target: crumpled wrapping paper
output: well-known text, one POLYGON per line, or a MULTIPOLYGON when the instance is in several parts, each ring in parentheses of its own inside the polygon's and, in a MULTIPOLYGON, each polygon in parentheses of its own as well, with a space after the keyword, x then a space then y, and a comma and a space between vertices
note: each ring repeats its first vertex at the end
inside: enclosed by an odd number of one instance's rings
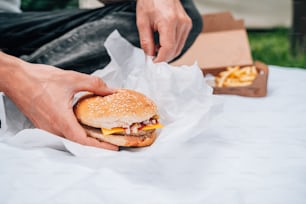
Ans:
MULTIPOLYGON (((124 88, 133 89, 143 93, 155 101, 158 107, 162 123, 165 127, 159 131, 158 137, 153 145, 148 148, 129 148, 119 154, 124 154, 124 152, 139 152, 153 154, 162 154, 184 145, 184 143, 205 130, 210 118, 217 113, 220 107, 220 100, 212 95, 212 89, 205 82, 201 71, 197 65, 176 67, 172 66, 167 63, 153 63, 152 57, 146 56, 142 50, 133 46, 119 35, 118 31, 114 31, 108 38, 105 45, 111 58, 110 64, 102 70, 95 71, 94 75, 102 78, 110 87, 117 88, 124 88)), ((17 133, 14 137, 7 137, 7 142, 14 145, 30 148, 33 147, 50 147, 69 151, 71 154, 79 156, 102 156, 118 154, 119 153, 84 146, 74 143, 41 130, 33 129, 30 122, 21 114, 18 111, 10 101, 6 98, 6 103, 8 115, 7 120, 10 132, 14 134, 17 133)))

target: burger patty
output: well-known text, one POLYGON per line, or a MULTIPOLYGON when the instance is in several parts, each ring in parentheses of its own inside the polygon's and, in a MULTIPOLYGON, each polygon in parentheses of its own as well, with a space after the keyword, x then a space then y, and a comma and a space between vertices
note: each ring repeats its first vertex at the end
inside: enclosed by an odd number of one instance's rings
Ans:
POLYGON ((156 130, 154 129, 150 130, 140 130, 136 133, 124 134, 117 132, 119 133, 115 133, 111 135, 126 136, 124 135, 133 136, 144 136, 148 134, 150 134, 156 130))
MULTIPOLYGON (((133 133, 127 134, 121 132, 111 134, 113 135, 120 136, 134 136, 138 137, 136 136, 140 137, 144 136, 149 135, 155 131, 155 129, 150 129, 152 130, 140 130, 136 133, 133 133)), ((100 128, 96 128, 85 125, 81 125, 88 129, 95 129, 93 130, 101 132, 102 135, 102 132, 100 128)))

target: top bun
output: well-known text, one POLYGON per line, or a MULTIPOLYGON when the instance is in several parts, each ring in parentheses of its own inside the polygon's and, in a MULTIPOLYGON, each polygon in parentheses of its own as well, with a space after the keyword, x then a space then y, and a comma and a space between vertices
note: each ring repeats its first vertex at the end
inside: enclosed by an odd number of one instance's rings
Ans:
POLYGON ((113 94, 105 96, 98 96, 94 95, 83 98, 79 100, 74 109, 76 117, 82 124, 93 127, 98 128, 106 128, 110 129, 116 127, 129 127, 132 123, 136 123, 144 121, 150 119, 152 116, 157 115, 157 108, 154 102, 144 95, 138 92, 132 90, 124 89, 119 89, 113 94))

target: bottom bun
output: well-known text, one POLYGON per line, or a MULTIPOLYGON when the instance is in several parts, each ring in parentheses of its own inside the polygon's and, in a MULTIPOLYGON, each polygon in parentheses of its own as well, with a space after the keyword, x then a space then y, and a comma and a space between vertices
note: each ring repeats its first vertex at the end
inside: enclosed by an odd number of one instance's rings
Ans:
POLYGON ((86 126, 83 126, 88 136, 93 137, 102 141, 105 142, 115 145, 123 147, 142 147, 149 146, 155 141, 156 137, 156 130, 148 131, 148 134, 141 136, 120 135, 106 135, 106 136, 102 134, 100 129, 90 127, 86 126))

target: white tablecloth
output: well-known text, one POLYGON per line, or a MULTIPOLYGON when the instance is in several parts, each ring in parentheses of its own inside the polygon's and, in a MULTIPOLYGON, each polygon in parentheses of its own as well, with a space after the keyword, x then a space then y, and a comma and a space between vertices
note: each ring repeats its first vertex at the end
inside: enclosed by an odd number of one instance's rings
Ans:
MULTIPOLYGON (((92 157, 76 157, 56 146, 50 147, 24 148, 0 142, 0 203, 20 203, 24 204, 45 203, 179 203, 205 203, 209 204, 226 203, 286 204, 290 203, 299 204, 305 203, 306 197, 306 70, 270 66, 270 72, 268 90, 268 96, 263 98, 251 98, 235 96, 224 96, 224 110, 208 124, 202 123, 206 127, 205 131, 180 145, 159 157, 144 155, 140 152, 131 152, 114 156, 92 157)), ((34 136, 39 137, 39 131, 34 136)))

